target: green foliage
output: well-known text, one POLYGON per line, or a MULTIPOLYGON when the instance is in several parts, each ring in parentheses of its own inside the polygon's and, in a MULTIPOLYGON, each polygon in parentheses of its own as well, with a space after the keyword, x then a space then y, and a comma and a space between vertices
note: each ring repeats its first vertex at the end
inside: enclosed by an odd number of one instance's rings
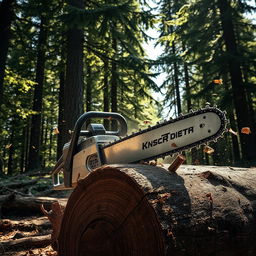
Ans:
POLYGON ((24 78, 8 69, 7 69, 4 83, 5 85, 7 97, 6 98, 5 103, 2 107, 4 110, 2 114, 4 114, 5 118, 12 116, 16 116, 22 119, 26 119, 29 115, 33 114, 33 111, 31 111, 31 107, 29 103, 31 99, 31 94, 33 87, 34 85, 35 87, 35 82, 32 81, 28 79, 24 78))
POLYGON ((4 99, 0 122, 0 146, 0 171, 10 174, 25 171, 28 159, 30 129, 32 116, 39 114, 32 110, 34 89, 37 85, 35 81, 39 48, 37 47, 39 38, 41 18, 46 20, 47 44, 43 46, 46 54, 46 59, 44 75, 42 121, 41 134, 36 135, 41 137, 41 145, 39 149, 43 167, 54 166, 56 159, 56 150, 58 134, 58 124, 60 81, 60 75, 66 71, 66 31, 71 28, 82 29, 84 33, 84 43, 85 62, 84 75, 85 93, 84 98, 87 102, 87 94, 90 90, 90 106, 92 110, 102 111, 104 106, 104 88, 107 84, 108 103, 110 112, 112 99, 111 90, 114 79, 117 84, 117 93, 118 111, 125 115, 129 122, 131 129, 138 125, 143 127, 145 120, 158 121, 158 107, 152 97, 152 92, 159 90, 153 79, 154 75, 150 70, 152 63, 145 58, 142 43, 148 38, 144 32, 156 22, 151 12, 135 0, 125 1, 96 1, 87 3, 84 9, 73 7, 63 1, 30 1, 19 1, 15 7, 15 18, 12 23, 12 35, 9 48, 4 88, 4 99))
MULTIPOLYGON (((175 62, 178 66, 178 73, 180 92, 183 93, 183 107, 189 104, 194 108, 204 107, 205 102, 209 102, 213 105, 217 105, 221 108, 227 110, 230 119, 234 119, 234 99, 232 95, 232 85, 230 75, 230 58, 236 59, 241 63, 241 67, 243 74, 245 88, 247 92, 248 107, 252 110, 252 120, 256 117, 253 111, 255 108, 255 82, 255 52, 251 47, 255 42, 255 25, 247 17, 247 13, 255 11, 246 1, 232 1, 229 10, 224 14, 226 19, 230 18, 233 22, 237 41, 232 43, 238 44, 238 52, 237 56, 231 56, 227 53, 226 44, 223 37, 223 28, 217 1, 175 1, 171 3, 168 1, 162 0, 161 7, 162 22, 160 26, 162 32, 159 41, 165 48, 165 54, 159 58, 159 63, 163 65, 163 69, 170 74, 164 82, 162 88, 166 90, 166 102, 170 107, 176 104, 176 100, 177 96, 174 89, 175 72, 172 72, 175 62), (220 80, 224 83, 214 83, 214 80, 220 80), (176 52, 172 51, 172 45, 175 45, 176 52), (185 66, 187 69, 187 74, 185 74, 185 66)), ((227 159, 234 163, 238 159, 231 159, 230 147, 227 159)), ((231 141, 231 136, 226 136, 225 141, 231 141)), ((219 159, 219 163, 225 163, 219 159)), ((256 127, 251 127, 254 131, 256 127)))

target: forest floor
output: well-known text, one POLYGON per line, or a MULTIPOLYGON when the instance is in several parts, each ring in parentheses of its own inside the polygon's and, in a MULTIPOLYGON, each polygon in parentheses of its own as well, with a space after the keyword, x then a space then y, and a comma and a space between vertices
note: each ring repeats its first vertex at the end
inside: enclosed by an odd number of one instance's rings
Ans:
POLYGON ((64 206, 71 191, 54 191, 52 188, 52 180, 50 175, 44 172, 23 174, 11 177, 0 177, 0 255, 5 256, 32 256, 36 255, 41 256, 57 255, 57 253, 51 246, 51 240, 52 226, 49 220, 43 213, 41 209, 42 203, 48 212, 51 210, 51 204, 57 201, 64 206))

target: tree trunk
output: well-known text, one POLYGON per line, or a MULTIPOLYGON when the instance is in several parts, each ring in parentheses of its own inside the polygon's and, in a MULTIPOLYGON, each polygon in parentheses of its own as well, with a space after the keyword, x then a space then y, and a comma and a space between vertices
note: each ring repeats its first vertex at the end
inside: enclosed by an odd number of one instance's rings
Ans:
MULTIPOLYGON (((69 141, 70 137, 69 130, 73 129, 76 122, 79 117, 83 112, 83 91, 84 87, 83 78, 83 29, 72 27, 67 32, 67 51, 66 72, 64 100, 64 125, 65 123, 64 132, 64 140, 65 142, 69 141)), ((68 2, 70 6, 82 9, 84 8, 84 1, 80 0, 69 0, 68 2)))
MULTIPOLYGON (((234 164, 239 164, 241 160, 240 156, 240 152, 239 145, 238 137, 232 134, 231 133, 232 138, 231 136, 232 142, 232 148, 233 154, 234 164)), ((229 113, 229 119, 231 127, 236 130, 237 128, 237 126, 235 120, 233 110, 230 115, 229 113)))
MULTIPOLYGON (((234 99, 234 104, 236 112, 239 131, 244 127, 254 127, 251 121, 250 113, 248 107, 245 88, 242 76, 240 58, 237 45, 232 19, 232 15, 231 4, 229 0, 217 0, 218 6, 220 11, 220 15, 222 26, 223 32, 223 36, 225 43, 228 61, 229 71, 231 79, 233 97, 234 99)), ((241 146, 243 158, 246 162, 255 160, 256 155, 255 146, 255 134, 247 135, 241 134, 240 136, 241 146)))
MULTIPOLYGON (((104 107, 104 112, 109 112, 109 85, 108 78, 109 74, 108 65, 108 60, 104 60, 104 79, 103 84, 104 82, 103 95, 104 99, 103 100, 104 107)), ((104 126, 107 131, 108 129, 109 131, 110 127, 109 123, 110 124, 109 120, 105 119, 104 120, 104 126)))
POLYGON ((25 164, 25 159, 26 145, 25 147, 26 143, 26 127, 23 127, 22 132, 22 140, 21 147, 20 162, 20 171, 21 173, 24 172, 24 166, 25 168, 24 162, 25 164))
POLYGON ((184 77, 185 81, 186 95, 187 108, 187 112, 188 112, 192 109, 191 94, 190 87, 189 76, 188 67, 186 63, 184 63, 184 77))
POLYGON ((8 175, 12 175, 13 173, 13 162, 14 150, 15 152, 14 147, 15 143, 14 138, 14 131, 15 127, 14 122, 12 122, 11 133, 9 144, 8 153, 8 158, 7 173, 8 175))
POLYGON ((26 149, 25 154, 25 161, 24 159, 25 163, 25 171, 28 170, 28 165, 29 149, 29 118, 26 123, 27 123, 26 130, 26 138, 25 151, 26 149))
POLYGON ((7 59, 7 55, 9 46, 9 42, 11 33, 11 24, 13 19, 14 13, 13 9, 16 2, 16 0, 3 0, 0 4, 0 39, 1 37, 0 44, 0 106, 3 102, 3 84, 4 80, 6 63, 7 59))
POLYGON ((87 67, 87 71, 86 88, 86 112, 88 112, 92 110, 92 80, 93 82, 92 76, 92 72, 91 67, 88 59, 87 67))
POLYGON ((182 166, 175 172, 170 172, 165 168, 147 165, 117 165, 115 166, 107 166, 94 171, 86 178, 80 181, 70 197, 65 210, 58 239, 59 249, 59 255, 93 255, 97 256, 104 255, 145 255, 185 256, 212 255, 224 256, 256 255, 255 239, 256 233, 255 219, 256 215, 256 168, 249 169, 208 166, 182 166))
MULTIPOLYGON (((182 111, 181 108, 181 100, 179 86, 179 71, 177 61, 174 61, 173 65, 174 71, 174 83, 175 87, 176 101, 177 111, 178 115, 180 115, 182 111)), ((172 53, 175 57, 176 55, 176 47, 174 41, 172 44, 172 53)))
POLYGON ((64 96, 65 78, 64 65, 61 65, 61 70, 59 74, 59 99, 58 118, 58 132, 59 132, 57 136, 57 160, 61 157, 64 144, 65 144, 63 133, 64 133, 64 96))
MULTIPOLYGON (((115 60, 112 61, 111 74, 111 110, 112 112, 116 112, 118 111, 117 102, 117 90, 118 84, 117 69, 117 65, 115 61, 115 60)), ((117 54, 117 40, 116 40, 113 35, 112 48, 114 52, 114 55, 116 58, 117 54)), ((111 125, 111 130, 117 130, 117 124, 116 120, 112 120, 111 125)))
POLYGON ((28 170, 32 170, 40 168, 41 164, 40 154, 41 148, 41 126, 42 110, 43 88, 44 79, 45 65, 45 58, 47 38, 47 28, 46 19, 42 14, 41 18, 40 29, 38 41, 37 57, 36 72, 36 80, 35 78, 36 83, 34 91, 33 110, 37 113, 32 116, 31 126, 30 133, 30 144, 29 149, 28 170))

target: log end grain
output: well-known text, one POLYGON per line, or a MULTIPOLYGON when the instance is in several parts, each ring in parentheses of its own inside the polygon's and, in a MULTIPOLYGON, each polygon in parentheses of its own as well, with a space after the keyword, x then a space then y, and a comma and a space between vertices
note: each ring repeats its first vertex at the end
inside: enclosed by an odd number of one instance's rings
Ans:
POLYGON ((164 255, 164 243, 161 228, 155 212, 145 196, 144 192, 130 176, 116 168, 110 167, 95 171, 87 178, 79 182, 79 184, 72 194, 67 204, 62 223, 59 239, 59 255, 93 255, 97 256, 102 255, 153 255, 164 255))

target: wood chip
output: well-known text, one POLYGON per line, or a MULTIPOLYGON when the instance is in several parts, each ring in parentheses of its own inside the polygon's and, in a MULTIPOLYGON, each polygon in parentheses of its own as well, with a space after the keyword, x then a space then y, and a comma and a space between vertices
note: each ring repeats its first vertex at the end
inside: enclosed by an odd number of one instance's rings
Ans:
POLYGON ((53 129, 53 133, 56 135, 60 133, 58 129, 58 127, 57 127, 53 129))
POLYGON ((249 135, 247 134, 251 134, 251 130, 250 127, 244 127, 241 129, 241 133, 249 135))
POLYGON ((233 131, 230 127, 228 131, 232 134, 236 136, 238 135, 238 133, 234 131, 233 131))
POLYGON ((168 168, 168 170, 172 172, 176 172, 176 171, 179 167, 185 160, 186 159, 185 156, 181 155, 178 155, 168 168))
POLYGON ((209 146, 205 146, 203 151, 208 154, 212 154, 214 151, 214 149, 209 146))

